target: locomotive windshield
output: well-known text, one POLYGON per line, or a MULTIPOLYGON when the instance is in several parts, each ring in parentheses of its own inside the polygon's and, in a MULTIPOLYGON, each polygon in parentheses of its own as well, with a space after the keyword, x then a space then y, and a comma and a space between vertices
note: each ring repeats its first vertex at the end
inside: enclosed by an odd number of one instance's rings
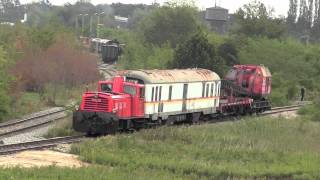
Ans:
POLYGON ((105 84, 101 84, 101 91, 104 92, 111 92, 112 90, 112 84, 108 83, 103 83, 105 84))

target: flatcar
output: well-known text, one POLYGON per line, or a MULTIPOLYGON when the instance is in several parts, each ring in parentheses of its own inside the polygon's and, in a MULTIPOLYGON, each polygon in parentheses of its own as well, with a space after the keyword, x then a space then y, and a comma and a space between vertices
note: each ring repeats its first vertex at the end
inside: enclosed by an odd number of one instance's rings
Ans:
POLYGON ((105 63, 113 63, 117 61, 122 52, 122 48, 123 44, 120 44, 117 40, 113 40, 96 38, 92 38, 90 42, 90 51, 97 54, 101 55, 102 61, 105 63))
POLYGON ((183 121, 187 121, 191 123, 196 123, 203 117, 211 117, 219 115, 232 114, 241 114, 262 112, 271 108, 270 102, 266 98, 271 91, 271 75, 266 67, 262 66, 244 65, 246 66, 235 66, 227 75, 225 79, 221 79, 217 74, 209 70, 204 69, 160 70, 143 70, 127 71, 121 76, 116 76, 110 81, 99 81, 97 92, 85 92, 78 110, 74 111, 73 120, 73 127, 76 131, 91 134, 110 134, 121 131, 135 130, 156 125, 167 124, 171 124, 183 121), (258 80, 259 76, 262 80, 258 80))
POLYGON ((107 43, 102 45, 101 50, 102 61, 105 63, 113 63, 117 61, 122 52, 122 49, 118 41, 116 40, 112 40, 114 41, 110 41, 107 43))

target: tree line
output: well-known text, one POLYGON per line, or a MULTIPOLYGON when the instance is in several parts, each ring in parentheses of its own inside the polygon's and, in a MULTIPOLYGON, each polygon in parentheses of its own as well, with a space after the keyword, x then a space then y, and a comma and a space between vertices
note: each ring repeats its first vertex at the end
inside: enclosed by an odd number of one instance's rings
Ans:
POLYGON ((287 19, 288 29, 291 34, 298 38, 303 39, 314 41, 319 41, 320 39, 320 1, 318 0, 290 0, 289 3, 289 7, 287 19))

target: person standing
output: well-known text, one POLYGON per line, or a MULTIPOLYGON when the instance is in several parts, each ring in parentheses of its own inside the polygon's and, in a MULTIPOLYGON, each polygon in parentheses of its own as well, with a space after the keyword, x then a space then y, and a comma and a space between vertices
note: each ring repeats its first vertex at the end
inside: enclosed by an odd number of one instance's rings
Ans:
POLYGON ((301 100, 302 101, 304 101, 305 93, 305 89, 306 88, 302 87, 300 92, 301 100))

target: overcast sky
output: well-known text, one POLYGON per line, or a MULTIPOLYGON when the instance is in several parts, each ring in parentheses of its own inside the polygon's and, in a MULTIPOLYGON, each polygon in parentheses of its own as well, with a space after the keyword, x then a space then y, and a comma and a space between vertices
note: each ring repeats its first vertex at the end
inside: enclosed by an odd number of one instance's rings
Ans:
MULTIPOLYGON (((262 2, 268 7, 273 7, 275 10, 275 14, 278 15, 286 15, 287 13, 289 0, 259 0, 262 2)), ((218 5, 225 8, 229 9, 231 13, 238 9, 240 7, 244 4, 245 4, 252 1, 253 0, 216 0, 218 5)), ((92 0, 90 1, 94 4, 102 4, 100 3, 109 4, 119 2, 128 4, 139 3, 150 4, 156 0, 92 0)), ((215 0, 195 0, 196 3, 199 8, 204 9, 207 7, 211 7, 215 5, 215 0)), ((58 5, 62 5, 67 2, 74 3, 78 0, 48 0, 53 4, 58 5)), ((20 0, 20 2, 25 3, 35 2, 38 0, 20 0)), ((157 0, 155 1, 161 4, 162 3, 167 1, 169 0, 157 0)))

